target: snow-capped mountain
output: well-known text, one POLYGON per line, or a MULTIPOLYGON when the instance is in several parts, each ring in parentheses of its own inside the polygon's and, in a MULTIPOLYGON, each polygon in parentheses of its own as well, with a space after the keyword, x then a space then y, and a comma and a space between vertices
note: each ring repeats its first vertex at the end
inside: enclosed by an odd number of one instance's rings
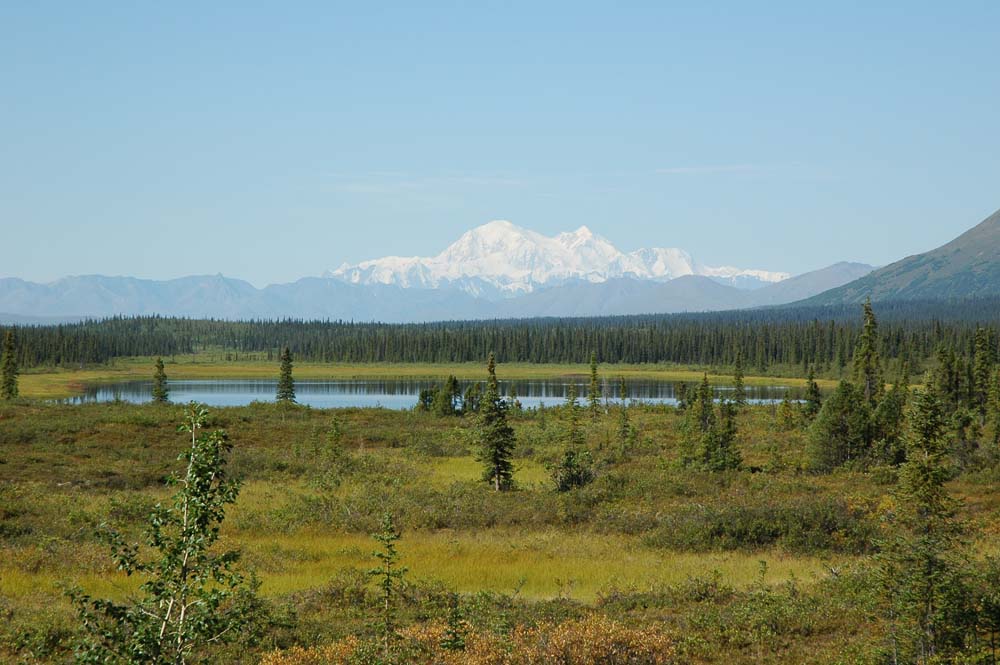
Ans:
POLYGON ((608 240, 591 232, 586 226, 550 237, 517 226, 508 221, 493 221, 465 233, 454 243, 435 257, 387 257, 367 261, 354 265, 344 264, 327 275, 357 285, 383 284, 407 288, 456 288, 477 297, 501 296, 511 297, 572 281, 598 283, 617 278, 665 281, 688 275, 700 275, 740 288, 755 288, 782 281, 790 277, 789 273, 700 265, 684 250, 669 248, 642 249, 629 253, 621 252, 608 240))

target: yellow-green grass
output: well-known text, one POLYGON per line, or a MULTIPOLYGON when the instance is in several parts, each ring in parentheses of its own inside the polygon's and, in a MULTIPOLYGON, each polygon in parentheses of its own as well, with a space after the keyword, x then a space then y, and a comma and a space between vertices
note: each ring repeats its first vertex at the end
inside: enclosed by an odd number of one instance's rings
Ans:
MULTIPOLYGON (((523 597, 538 599, 568 594, 582 601, 593 601, 601 591, 632 586, 645 589, 658 584, 680 583, 691 577, 712 575, 716 570, 726 582, 741 587, 760 579, 761 560, 767 563, 765 582, 775 583, 795 578, 806 581, 824 573, 827 561, 811 557, 789 556, 779 553, 679 553, 655 550, 642 546, 636 537, 605 535, 554 529, 531 532, 492 529, 469 532, 436 531, 405 533, 398 546, 402 554, 402 561, 414 579, 437 580, 460 592, 492 591, 509 593, 520 587, 523 597)), ((262 575, 265 594, 281 594, 319 586, 345 568, 370 568, 373 541, 364 535, 302 531, 288 535, 251 536, 242 533, 240 543, 249 557, 272 569, 262 575)))
MULTIPOLYGON (((87 385, 121 381, 149 379, 152 375, 152 358, 129 358, 116 360, 106 367, 74 370, 68 369, 26 371, 20 378, 20 391, 24 397, 51 399, 81 394, 87 385)), ((482 363, 380 363, 372 364, 296 362, 294 376, 300 379, 394 378, 441 378, 452 374, 461 379, 483 378, 485 369, 482 363)), ((165 359, 167 375, 174 379, 224 379, 277 377, 277 361, 227 361, 216 356, 195 354, 165 359)), ((635 365, 629 364, 603 364, 598 368, 603 377, 691 382, 700 381, 707 370, 666 364, 635 365)), ((590 367, 582 364, 546 364, 510 363, 498 366, 498 375, 508 379, 537 379, 558 377, 587 376, 590 367)), ((800 378, 761 376, 746 376, 746 385, 772 385, 777 382, 792 387, 804 387, 805 380, 800 378)), ((708 372, 708 379, 714 383, 731 383, 732 376, 708 372)), ((836 381, 818 380, 822 389, 835 387, 836 381)))
MULTIPOLYGON (((519 588, 523 598, 542 599, 565 595, 588 603, 608 589, 633 587, 643 589, 718 574, 724 582, 743 587, 760 579, 761 562, 766 562, 765 583, 778 583, 794 578, 807 583, 825 574, 827 565, 840 565, 845 560, 786 555, 777 551, 754 553, 680 553, 644 547, 636 537, 552 529, 533 531, 486 529, 474 531, 413 531, 404 533, 398 547, 412 580, 437 581, 460 592, 491 591, 509 593, 519 588)), ((264 595, 276 596, 323 586, 347 567, 365 571, 372 566, 375 543, 363 534, 303 530, 287 534, 263 534, 242 532, 225 536, 223 545, 241 548, 247 561, 259 570, 264 595)), ((13 599, 40 602, 59 593, 60 585, 78 585, 95 597, 119 598, 134 591, 140 581, 117 573, 69 568, 27 570, 7 563, 0 564, 0 595, 13 599)))
MULTIPOLYGON (((472 456, 467 457, 457 457, 437 458, 430 467, 429 483, 438 486, 446 486, 459 481, 474 481, 482 479, 483 465, 472 456)), ((551 484, 551 477, 549 472, 539 463, 533 460, 516 460, 515 465, 515 476, 519 485, 523 487, 530 487, 551 484)))

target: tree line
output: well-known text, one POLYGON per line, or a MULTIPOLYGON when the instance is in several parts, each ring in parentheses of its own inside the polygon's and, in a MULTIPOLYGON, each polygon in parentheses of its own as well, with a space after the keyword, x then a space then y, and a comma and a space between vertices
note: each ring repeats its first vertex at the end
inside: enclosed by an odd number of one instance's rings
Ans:
MULTIPOLYGON (((732 367, 738 356, 748 371, 765 374, 774 365, 798 369, 804 377, 810 367, 819 373, 840 375, 850 368, 862 329, 857 320, 857 305, 819 308, 790 308, 695 314, 449 322, 418 324, 390 324, 335 321, 264 320, 242 321, 200 320, 152 316, 120 317, 53 326, 18 326, 13 329, 19 342, 15 359, 20 367, 93 365, 106 363, 118 357, 169 356, 221 349, 238 353, 265 354, 270 361, 287 345, 298 360, 318 362, 475 362, 494 352, 498 362, 557 363, 586 363, 593 352, 601 363, 669 363, 732 367)), ((879 304, 881 326, 876 348, 881 358, 916 373, 937 362, 940 347, 951 349, 960 357, 972 356, 977 326, 995 321, 1000 313, 1000 299, 879 304)))

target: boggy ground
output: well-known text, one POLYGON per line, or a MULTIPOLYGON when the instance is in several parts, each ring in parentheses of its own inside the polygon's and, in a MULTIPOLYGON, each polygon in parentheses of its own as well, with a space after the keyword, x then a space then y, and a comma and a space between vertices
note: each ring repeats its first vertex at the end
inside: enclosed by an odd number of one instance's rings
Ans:
MULTIPOLYGON (((712 474, 683 469, 676 463, 682 416, 672 407, 634 407, 629 410, 638 435, 628 446, 617 441, 618 410, 582 420, 598 469, 592 485, 557 494, 546 470, 563 452, 567 417, 557 408, 511 415, 518 437, 516 491, 497 494, 482 482, 474 454, 473 419, 374 409, 321 410, 256 403, 248 407, 212 409, 213 426, 226 429, 235 445, 228 469, 246 483, 224 526, 224 545, 242 548, 245 565, 258 574, 274 620, 257 644, 242 644, 218 655, 222 662, 254 662, 272 649, 318 645, 371 630, 376 595, 364 571, 371 567, 372 533, 383 511, 393 512, 404 531, 399 547, 409 572, 401 619, 417 628, 443 619, 452 590, 460 593, 467 620, 486 635, 503 635, 515 626, 575 620, 594 614, 670 636, 680 663, 864 663, 882 640, 870 563, 883 515, 891 506, 891 474, 847 472, 815 476, 804 471, 805 429, 778 430, 774 407, 750 407, 739 418, 744 470, 712 474)), ((94 595, 121 598, 138 583, 117 573, 95 529, 106 522, 137 536, 152 505, 169 494, 163 483, 186 444, 176 429, 182 407, 120 404, 70 406, 27 401, 0 408, 0 662, 63 662, 70 659, 76 624, 61 588, 78 584, 94 595)), ((950 489, 965 500, 962 514, 974 527, 978 551, 994 551, 1000 529, 1000 500, 993 491, 995 475, 983 471, 954 480, 950 489)))

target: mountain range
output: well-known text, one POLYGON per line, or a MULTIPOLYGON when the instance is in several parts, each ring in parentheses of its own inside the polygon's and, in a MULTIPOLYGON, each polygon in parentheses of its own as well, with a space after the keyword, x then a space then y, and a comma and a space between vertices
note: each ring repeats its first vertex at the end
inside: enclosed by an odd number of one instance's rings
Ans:
POLYGON ((218 275, 186 277, 163 281, 95 275, 67 277, 44 285, 10 277, 0 281, 0 322, 41 323, 119 315, 156 315, 230 319, 294 317, 312 319, 372 320, 391 322, 549 316, 576 316, 718 310, 781 304, 807 297, 848 282, 873 270, 869 265, 844 263, 795 277, 776 271, 707 266, 695 261, 687 251, 670 248, 654 248, 625 253, 585 227, 550 237, 499 220, 468 231, 436 257, 387 257, 341 267, 324 275, 258 289, 246 281, 218 275))
POLYGON ((219 319, 290 318, 399 322, 551 316, 578 316, 709 311, 795 304, 834 305, 872 300, 927 300, 1000 296, 1000 211, 940 248, 902 260, 877 270, 866 264, 844 262, 793 277, 778 271, 705 266, 680 249, 656 248, 624 253, 586 227, 549 237, 498 220, 469 231, 435 257, 387 257, 339 267, 321 277, 307 277, 288 284, 275 284, 259 289, 244 281, 220 275, 187 277, 161 281, 96 275, 68 277, 43 285, 14 278, 0 279, 0 322, 49 323, 117 315, 153 314, 219 319))
POLYGON ((498 298, 514 296, 573 281, 597 283, 619 278, 662 282, 689 275, 699 275, 742 288, 758 288, 787 279, 790 274, 776 271, 705 266, 695 261, 687 251, 674 248, 651 248, 625 253, 585 226, 550 237, 517 226, 508 221, 496 220, 469 231, 435 257, 404 257, 392 256, 366 261, 355 265, 345 264, 326 274, 332 278, 360 285, 392 285, 408 288, 454 288, 478 297, 498 298))

